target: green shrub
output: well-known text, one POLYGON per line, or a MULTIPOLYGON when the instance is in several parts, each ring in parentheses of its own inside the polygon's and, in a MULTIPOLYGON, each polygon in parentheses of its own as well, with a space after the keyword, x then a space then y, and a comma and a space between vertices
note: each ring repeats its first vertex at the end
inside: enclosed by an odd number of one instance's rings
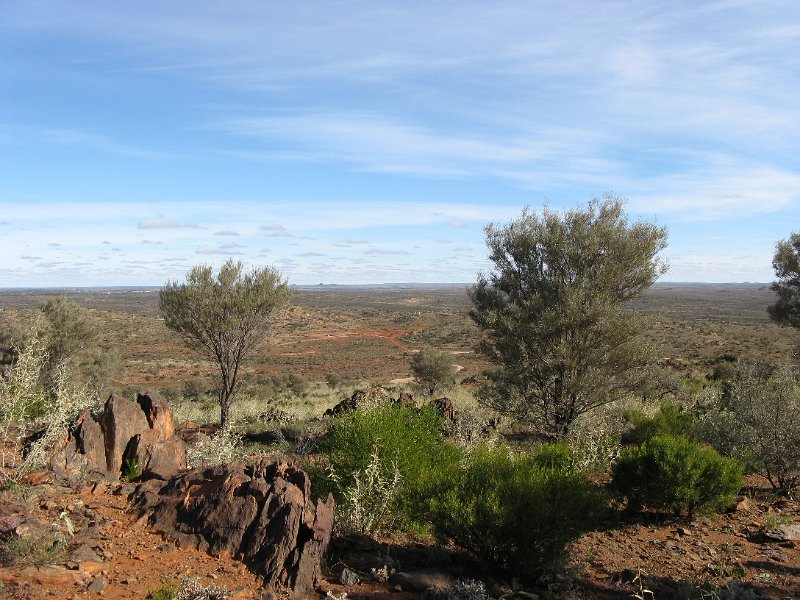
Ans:
POLYGON ((321 442, 320 449, 328 458, 332 475, 314 482, 317 494, 324 497, 331 490, 341 507, 352 503, 353 490, 359 486, 364 489, 365 478, 381 482, 393 482, 400 488, 390 495, 393 502, 386 515, 396 518, 403 515, 414 519, 423 504, 429 482, 444 470, 456 468, 461 457, 461 451, 441 439, 442 420, 431 405, 420 410, 395 404, 377 406, 368 410, 352 412, 339 416, 321 442))
POLYGON ((623 436, 623 441, 628 443, 641 444, 655 436, 662 435, 680 436, 694 438, 696 434, 696 420, 694 416, 673 404, 666 401, 653 416, 649 417, 640 411, 633 409, 626 410, 623 415, 624 419, 632 426, 623 436))
POLYGON ((624 451, 613 470, 613 487, 628 499, 630 509, 636 509, 645 506, 658 510, 666 509, 678 514, 684 511, 691 517, 695 511, 705 511, 723 508, 728 505, 741 487, 743 472, 742 467, 734 460, 720 456, 716 451, 695 441, 675 436, 661 435, 649 439, 640 446, 624 451))
POLYGON ((554 563, 563 558, 566 545, 592 526, 604 510, 603 496, 582 475, 562 470, 563 445, 557 445, 538 456, 512 454, 507 448, 479 447, 471 454, 463 467, 448 473, 429 488, 428 517, 438 535, 451 538, 467 551, 495 567, 520 578, 535 579, 554 563))

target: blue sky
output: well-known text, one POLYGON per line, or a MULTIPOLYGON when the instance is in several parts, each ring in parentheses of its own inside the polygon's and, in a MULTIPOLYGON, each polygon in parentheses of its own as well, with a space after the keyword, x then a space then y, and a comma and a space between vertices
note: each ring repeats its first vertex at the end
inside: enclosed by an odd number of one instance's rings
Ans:
POLYGON ((232 255, 250 266, 275 265, 292 283, 471 282, 487 265, 483 225, 512 219, 525 206, 573 207, 607 191, 628 198, 628 214, 669 227, 668 281, 770 281, 774 243, 800 228, 800 4, 790 1, 474 2, 280 2, 266 1, 81 2, 20 0, 0 4, 0 287, 122 285, 159 285, 182 277, 193 264, 219 264, 232 255))

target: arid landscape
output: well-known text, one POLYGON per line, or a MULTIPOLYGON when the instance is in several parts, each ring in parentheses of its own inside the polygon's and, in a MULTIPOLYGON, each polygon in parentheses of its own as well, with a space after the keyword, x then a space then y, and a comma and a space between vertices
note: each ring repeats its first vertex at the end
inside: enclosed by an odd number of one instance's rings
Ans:
MULTIPOLYGON (((340 531, 334 535, 323 583, 308 597, 393 598, 434 597, 425 588, 473 580, 484 582, 484 598, 793 598, 800 589, 800 551, 795 539, 775 533, 776 527, 796 534, 800 521, 800 503, 772 490, 765 479, 751 474, 733 505, 721 513, 679 519, 655 513, 629 514, 614 506, 599 525, 570 544, 567 563, 533 587, 490 571, 456 543, 434 539, 428 532, 381 528, 369 537, 340 531), (388 567, 410 577, 411 582, 386 577, 388 567), (342 568, 356 579, 343 577, 342 568)), ((292 304, 275 319, 272 331, 247 367, 247 385, 234 412, 245 438, 239 455, 269 457, 307 466, 314 464, 314 451, 299 448, 307 431, 313 437, 326 427, 322 414, 357 389, 385 388, 391 398, 408 389, 421 405, 426 399, 411 383, 410 357, 426 343, 450 354, 458 369, 459 388, 449 391, 457 414, 486 413, 471 395, 489 364, 477 349, 480 333, 467 316, 469 306, 465 286, 421 286, 325 287, 296 289, 292 304), (273 377, 294 373, 302 383, 297 391, 276 388, 273 377), (286 421, 269 421, 269 410, 284 413, 286 421)), ((267 598, 254 574, 229 554, 214 555, 173 544, 151 530, 131 509, 125 498, 135 486, 91 478, 67 482, 38 471, 3 493, 5 517, 23 511, 29 521, 57 528, 68 519, 75 533, 52 555, 33 549, 30 556, 7 557, 0 575, 3 595, 12 598, 63 597, 143 598, 178 585, 186 575, 207 586, 225 586, 231 598, 267 598)), ((651 289, 631 308, 651 319, 647 335, 656 348, 660 366, 679 380, 704 384, 722 360, 791 362, 797 335, 768 321, 765 310, 773 297, 767 286, 660 284, 651 289)), ((109 289, 105 290, 9 290, 0 294, 2 323, 27 323, 41 303, 59 294, 89 310, 101 326, 100 345, 120 352, 122 365, 111 383, 114 394, 135 398, 137 391, 154 390, 173 405, 177 430, 188 421, 213 424, 219 417, 213 400, 186 396, 187 381, 211 388, 215 366, 181 344, 165 327, 157 309, 157 290, 109 289)), ((494 438, 526 448, 525 425, 504 420, 494 438)), ((607 486, 608 475, 594 475, 594 486, 607 486)))

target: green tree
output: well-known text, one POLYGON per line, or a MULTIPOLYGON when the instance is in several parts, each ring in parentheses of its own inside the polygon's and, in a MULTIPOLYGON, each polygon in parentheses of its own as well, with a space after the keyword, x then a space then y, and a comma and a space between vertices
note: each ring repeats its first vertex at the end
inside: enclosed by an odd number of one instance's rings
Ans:
POLYGON ((772 263, 778 280, 772 284, 771 288, 778 296, 776 303, 768 307, 768 313, 771 319, 777 323, 800 329, 800 233, 792 233, 788 239, 778 242, 772 263))
POLYGON ((98 395, 108 383, 107 374, 112 373, 119 368, 119 356, 98 347, 100 328, 98 323, 89 310, 61 296, 43 303, 39 308, 46 321, 46 337, 47 361, 42 371, 43 385, 51 392, 55 390, 57 373, 62 365, 72 372, 80 379, 88 383, 93 390, 98 395))
POLYGON ((476 285, 468 291, 472 306, 470 316, 487 335, 482 350, 500 366, 482 392, 484 401, 500 412, 528 423, 545 436, 556 440, 565 437, 575 419, 594 408, 612 402, 633 389, 635 376, 646 364, 647 357, 642 340, 640 319, 623 309, 624 304, 638 296, 666 271, 666 265, 656 254, 666 247, 666 229, 646 222, 628 223, 621 200, 607 194, 603 200, 594 199, 587 205, 560 214, 545 207, 539 215, 524 209, 521 216, 504 227, 490 224, 485 229, 493 270, 479 275, 476 285))
POLYGON ((242 262, 229 259, 219 270, 214 278, 212 266, 196 266, 188 272, 185 283, 169 282, 160 290, 159 304, 166 326, 179 334, 187 345, 207 355, 219 365, 219 375, 217 391, 221 412, 221 424, 224 428, 228 421, 230 408, 241 386, 241 370, 244 360, 268 330, 273 312, 289 302, 291 290, 278 271, 269 267, 256 269, 244 274, 242 262))
POLYGON ((418 383, 432 397, 438 389, 451 387, 455 384, 456 372, 455 366, 452 362, 452 357, 429 346, 425 346, 414 354, 411 363, 411 369, 418 383))

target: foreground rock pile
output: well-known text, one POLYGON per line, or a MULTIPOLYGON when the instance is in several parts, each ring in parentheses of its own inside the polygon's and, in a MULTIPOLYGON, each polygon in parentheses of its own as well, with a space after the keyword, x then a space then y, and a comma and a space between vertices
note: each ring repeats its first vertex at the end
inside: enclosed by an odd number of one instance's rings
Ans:
POLYGON ((165 479, 186 468, 186 448, 184 442, 175 436, 172 409, 154 393, 137 394, 136 402, 112 395, 105 404, 102 415, 96 420, 88 410, 81 413, 70 429, 70 433, 52 450, 49 468, 60 477, 65 478, 90 471, 99 472, 113 479, 119 478, 127 469, 135 474, 165 479))
POLYGON ((332 533, 334 516, 334 501, 330 495, 326 501, 312 502, 309 477, 301 470, 284 464, 260 464, 250 467, 238 463, 191 470, 166 481, 153 479, 140 484, 131 497, 132 509, 153 528, 178 546, 203 550, 214 556, 227 555, 241 559, 249 569, 262 577, 265 585, 282 587, 299 592, 314 589, 322 580, 322 566, 332 533))

